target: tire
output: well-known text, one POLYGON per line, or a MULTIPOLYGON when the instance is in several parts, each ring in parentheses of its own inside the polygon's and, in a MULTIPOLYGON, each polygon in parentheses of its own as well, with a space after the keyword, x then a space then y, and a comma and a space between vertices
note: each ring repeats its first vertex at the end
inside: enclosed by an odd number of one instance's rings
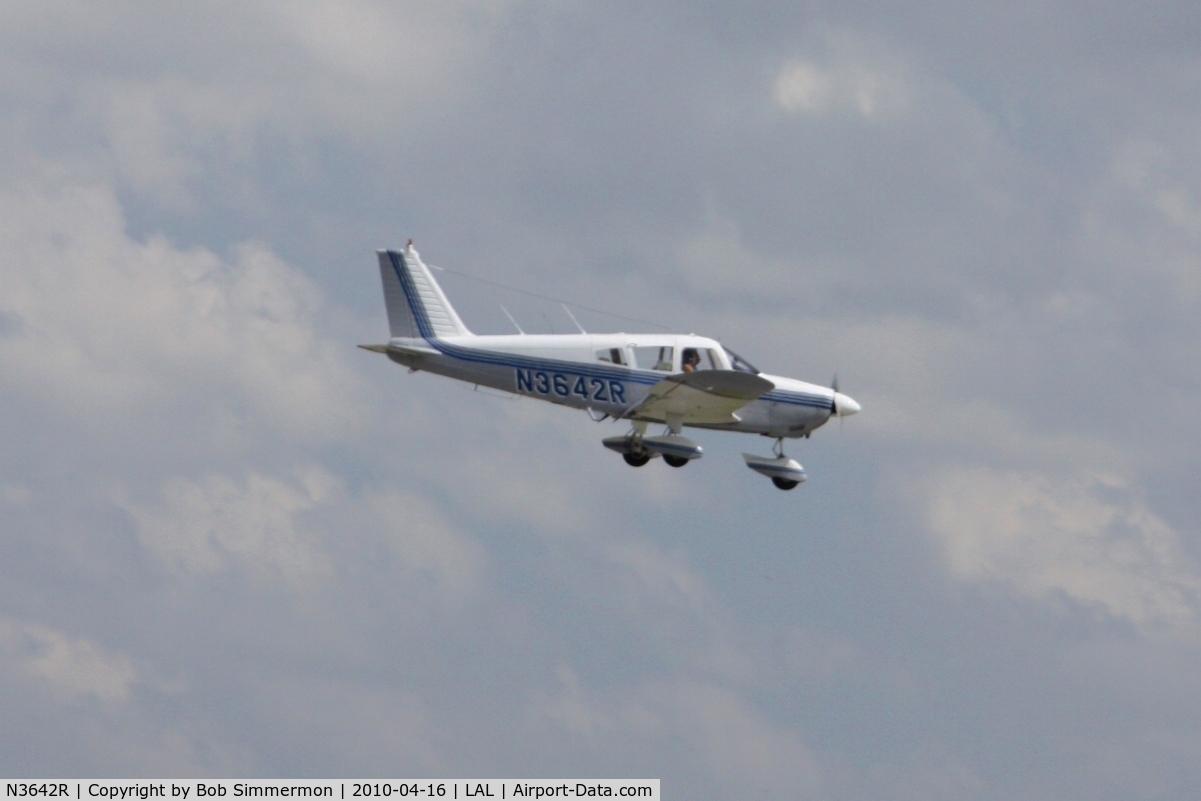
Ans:
POLYGON ((628 465, 635 467, 641 467, 648 463, 650 459, 650 455, 645 453, 623 453, 623 458, 628 465))
POLYGON ((776 476, 771 478, 772 483, 778 488, 782 490, 790 490, 798 486, 799 482, 792 480, 776 476))
POLYGON ((675 468, 680 468, 687 464, 689 460, 683 457, 664 454, 663 457, 664 461, 669 465, 675 468))

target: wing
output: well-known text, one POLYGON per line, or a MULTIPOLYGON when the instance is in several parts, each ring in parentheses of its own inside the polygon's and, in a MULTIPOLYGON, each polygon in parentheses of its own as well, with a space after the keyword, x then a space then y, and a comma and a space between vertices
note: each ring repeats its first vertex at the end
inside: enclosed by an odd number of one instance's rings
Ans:
POLYGON ((690 373, 680 373, 668 376, 651 387, 646 397, 624 413, 622 417, 664 422, 670 417, 678 418, 681 423, 723 424, 740 422, 734 412, 775 388, 773 383, 757 375, 730 370, 703 370, 690 373))

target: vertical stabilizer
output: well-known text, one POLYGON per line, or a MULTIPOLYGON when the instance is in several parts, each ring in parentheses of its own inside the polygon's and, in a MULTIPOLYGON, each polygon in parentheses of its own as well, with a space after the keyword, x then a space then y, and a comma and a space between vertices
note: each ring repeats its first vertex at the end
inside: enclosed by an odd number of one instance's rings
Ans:
POLYGON ((438 338, 471 335, 411 243, 402 251, 383 250, 377 251, 391 336, 406 338, 438 338))

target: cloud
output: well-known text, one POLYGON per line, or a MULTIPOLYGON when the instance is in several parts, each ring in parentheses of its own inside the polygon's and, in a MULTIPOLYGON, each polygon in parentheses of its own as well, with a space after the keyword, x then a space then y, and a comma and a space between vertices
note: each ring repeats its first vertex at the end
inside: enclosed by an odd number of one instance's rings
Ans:
POLYGON ((166 482, 161 490, 162 500, 157 506, 129 505, 128 510, 137 522, 141 540, 168 569, 184 576, 218 572, 236 565, 260 580, 280 580, 298 589, 328 578, 331 568, 312 535, 305 535, 299 526, 298 516, 319 504, 329 503, 343 493, 337 479, 314 465, 289 482, 253 473, 240 483, 224 475, 211 475, 197 481, 179 478, 166 482))
POLYGON ((783 111, 820 116, 833 113, 851 113, 870 121, 881 121, 907 111, 913 91, 905 74, 898 69, 871 64, 859 59, 842 58, 830 67, 823 67, 809 60, 795 59, 788 61, 777 74, 774 86, 774 100, 783 111))
POLYGON ((683 736, 701 748, 713 765, 715 772, 737 786, 751 782, 781 792, 793 793, 798 798, 821 797, 821 769, 814 753, 794 732, 773 724, 763 714, 733 692, 701 683, 686 683, 670 689, 657 688, 683 736))
POLYGON ((563 691, 556 697, 546 699, 538 708, 539 716, 594 744, 615 738, 635 743, 667 737, 682 741, 700 764, 704 764, 724 787, 783 793, 796 798, 822 798, 823 770, 815 752, 793 731, 775 724, 738 692, 702 681, 652 682, 635 689, 601 695, 586 689, 571 671, 561 666, 557 672, 563 691))
POLYGON ((316 329, 321 295, 311 282, 258 243, 239 243, 228 262, 203 249, 178 250, 160 236, 139 243, 126 233, 120 208, 112 192, 98 187, 71 187, 59 190, 30 188, 0 192, 0 305, 21 323, 20 329, 0 339, 0 361, 7 390, 49 407, 93 433, 151 429, 170 439, 186 433, 189 441, 225 439, 252 416, 257 431, 319 438, 350 430, 363 403, 356 395, 362 383, 347 367, 346 344, 333 342, 316 329))
POLYGON ((443 108, 466 89, 466 81, 511 3, 499 0, 482 3, 446 2, 434 8, 419 2, 384 3, 367 0, 338 0, 334 2, 268 2, 252 6, 226 2, 149 15, 136 3, 111 2, 100 15, 79 2, 48 3, 33 14, 20 5, 6 7, 0 29, 0 96, 20 112, 6 120, 33 151, 93 181, 113 179, 160 207, 179 213, 196 213, 215 197, 244 210, 262 211, 268 202, 253 174, 267 161, 300 172, 313 170, 312 135, 381 144, 422 127, 430 110, 443 108), (41 141, 27 141, 31 130, 43 135, 41 141))
POLYGON ((83 638, 72 638, 48 626, 0 617, 0 659, 15 667, 28 678, 33 678, 66 700, 75 701, 89 696, 104 701, 123 701, 138 677, 130 658, 83 638))
POLYGON ((940 542, 948 569, 958 580, 970 582, 1000 582, 1034 599, 1065 598, 1142 627, 1193 621, 1201 603, 1201 577, 1181 545, 1178 534, 1116 480, 1102 476, 1068 479, 982 468, 943 471, 935 477, 927 514, 930 528, 940 542))
POLYGON ((385 551, 390 567, 409 584, 419 575, 429 579, 423 590, 436 589, 438 600, 461 602, 484 591, 486 556, 476 539, 462 535, 432 503, 416 494, 390 489, 369 489, 354 495, 347 492, 341 480, 314 463, 275 477, 253 472, 240 479, 224 474, 211 474, 195 479, 179 477, 162 482, 154 502, 117 501, 135 520, 140 540, 161 567, 176 576, 197 578, 222 573, 243 573, 259 585, 277 585, 288 591, 311 592, 333 581, 339 572, 329 537, 334 530, 385 551))
POLYGON ((395 490, 379 490, 353 501, 364 506, 366 530, 376 532, 398 558, 400 567, 409 573, 426 575, 448 596, 459 600, 484 591, 482 584, 487 562, 485 551, 476 540, 457 531, 454 525, 427 500, 415 493, 395 490))
MULTIPOLYGON (((918 5, 897 16, 876 6, 764 3, 750 10, 698 4, 279 2, 145 7, 137 2, 0 4, 0 657, 0 760, 10 773, 384 774, 410 763, 447 773, 658 773, 692 799, 740 796, 1147 796, 1131 764, 1183 797, 1197 782, 1195 515, 1198 183, 1191 13, 1181 3, 1149 14, 1104 7, 1079 24, 1079 9, 918 5), (445 379, 405 372, 352 346, 386 330, 369 249, 412 235, 427 243, 433 260, 507 283, 721 336, 763 368, 826 382, 835 370, 865 413, 796 446, 812 477, 797 493, 777 493, 739 463, 750 439, 703 431, 707 458, 683 470, 627 469, 597 442, 622 427, 526 401, 487 400, 445 379), (1061 613, 1080 610, 1128 625, 1080 627, 1066 644, 1061 613), (917 527, 880 488, 902 483, 922 507, 917 527), (931 580, 923 543, 932 536, 953 582, 931 580)), ((491 292, 478 299, 503 324, 491 292)))
POLYGON ((1081 216, 1081 247, 1088 256, 1129 276, 1166 278, 1169 290, 1163 293, 1169 310, 1192 312, 1201 296, 1201 203, 1198 199, 1198 176, 1201 164, 1191 144, 1145 138, 1120 143, 1109 160, 1107 173, 1101 176, 1081 216))

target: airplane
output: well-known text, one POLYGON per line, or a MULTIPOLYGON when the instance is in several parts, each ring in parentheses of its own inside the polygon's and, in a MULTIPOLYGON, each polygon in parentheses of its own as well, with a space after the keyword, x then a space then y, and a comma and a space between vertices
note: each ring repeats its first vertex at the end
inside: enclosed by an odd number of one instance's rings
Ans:
POLYGON ((627 433, 602 440, 603 446, 622 455, 627 464, 638 468, 659 457, 670 466, 679 468, 703 456, 703 447, 680 433, 683 427, 752 433, 775 439, 772 458, 743 453, 745 464, 783 490, 791 490, 807 479, 803 466, 784 453, 784 439, 806 438, 833 417, 844 418, 862 410, 858 403, 838 390, 836 378, 831 388, 762 372, 716 340, 691 334, 586 334, 555 334, 475 335, 465 326, 410 240, 404 250, 377 250, 390 335, 387 344, 360 345, 414 371, 424 371, 522 396, 586 410, 594 421, 627 420, 632 426, 627 433), (652 423, 665 426, 661 434, 647 434, 652 423))

